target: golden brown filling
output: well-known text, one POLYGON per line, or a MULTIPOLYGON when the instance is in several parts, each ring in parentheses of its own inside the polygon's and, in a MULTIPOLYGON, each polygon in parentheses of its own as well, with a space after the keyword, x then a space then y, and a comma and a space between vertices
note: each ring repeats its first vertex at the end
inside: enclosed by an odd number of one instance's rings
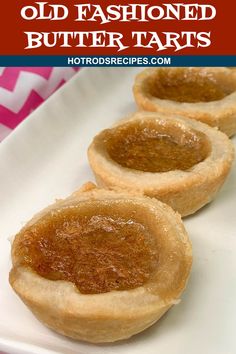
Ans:
POLYGON ((128 124, 123 127, 117 128, 107 133, 105 142, 108 153, 113 160, 124 167, 147 172, 165 172, 175 170, 188 170, 196 164, 204 160, 208 155, 210 151, 209 143, 204 134, 196 131, 188 132, 182 132, 178 129, 174 131, 155 126, 147 123, 143 124, 134 123, 128 124))
POLYGON ((150 246, 150 238, 145 227, 133 218, 120 217, 117 212, 112 215, 110 206, 106 209, 91 208, 86 212, 73 207, 51 212, 33 225, 28 227, 16 236, 14 256, 18 265, 29 266, 41 276, 51 280, 66 280, 74 283, 81 293, 88 294, 104 293, 113 290, 123 290, 135 288, 145 283, 155 268, 158 260, 158 255, 155 251, 156 247, 150 246))
POLYGON ((178 71, 164 70, 160 70, 157 75, 147 80, 146 85, 147 91, 153 96, 162 99, 166 99, 179 102, 193 103, 200 102, 208 102, 220 100, 232 93, 235 89, 232 85, 220 83, 215 77, 204 75, 199 71, 188 69, 178 69, 178 71))

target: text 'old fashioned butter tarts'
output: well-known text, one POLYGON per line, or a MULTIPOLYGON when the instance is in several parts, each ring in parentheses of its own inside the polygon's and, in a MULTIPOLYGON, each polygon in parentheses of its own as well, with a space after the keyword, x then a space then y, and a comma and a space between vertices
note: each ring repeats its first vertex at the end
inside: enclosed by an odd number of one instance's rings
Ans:
POLYGON ((132 191, 156 198, 168 204, 183 216, 190 215, 212 200, 222 185, 231 168, 234 155, 233 145, 226 135, 216 129, 195 120, 173 115, 166 116, 160 113, 139 111, 120 121, 110 129, 104 130, 95 137, 88 150, 90 164, 95 174, 98 184, 110 189, 132 191))
POLYGON ((135 99, 140 109, 144 110, 162 112, 168 114, 178 114, 207 123, 211 126, 216 127, 230 136, 236 133, 236 71, 228 68, 223 68, 189 67, 187 68, 151 68, 143 71, 136 77, 133 89, 135 99))
POLYGON ((12 259, 13 265, 10 275, 10 285, 41 322, 60 333, 73 338, 93 342, 110 342, 127 338, 145 329, 157 321, 172 305, 176 304, 185 287, 190 271, 192 260, 191 246, 179 214, 175 213, 170 207, 154 199, 99 189, 90 183, 65 200, 58 201, 34 216, 16 236, 12 246, 12 259))

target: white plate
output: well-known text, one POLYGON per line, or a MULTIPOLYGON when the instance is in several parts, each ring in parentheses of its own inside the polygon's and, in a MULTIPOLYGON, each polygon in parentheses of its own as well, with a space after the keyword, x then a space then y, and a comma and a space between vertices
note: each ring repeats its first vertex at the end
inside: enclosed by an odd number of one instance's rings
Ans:
POLYGON ((236 324, 236 211, 235 169, 214 202, 193 216, 184 220, 193 244, 194 261, 192 273, 188 286, 181 303, 173 308, 156 324, 149 329, 127 341, 111 345, 93 345, 72 341, 54 333, 39 323, 13 292, 8 283, 8 274, 10 267, 10 246, 8 238, 18 230, 33 214, 59 197, 65 197, 84 182, 93 178, 87 162, 86 150, 93 136, 102 129, 109 126, 118 118, 135 109, 131 89, 133 79, 138 69, 101 69, 95 68, 82 71, 43 105, 0 145, 0 350, 18 354, 29 353, 98 354, 120 354, 124 353, 141 354, 197 354, 201 352, 209 354, 236 354, 235 332, 236 324))

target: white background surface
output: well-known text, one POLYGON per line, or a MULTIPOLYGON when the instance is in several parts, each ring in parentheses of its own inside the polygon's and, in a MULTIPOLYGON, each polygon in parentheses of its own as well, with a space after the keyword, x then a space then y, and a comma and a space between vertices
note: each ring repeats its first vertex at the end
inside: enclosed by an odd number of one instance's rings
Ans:
POLYGON ((197 354, 201 353, 212 354, 236 354, 235 330, 236 326, 236 172, 235 166, 224 187, 213 202, 194 215, 183 220, 193 244, 194 263, 190 280, 180 304, 174 307, 156 324, 149 329, 127 341, 109 345, 92 345, 80 342, 75 342, 54 333, 39 323, 13 292, 8 283, 8 274, 10 267, 10 245, 8 238, 16 233, 33 214, 54 201, 55 198, 65 197, 84 182, 94 179, 87 161, 86 150, 94 135, 102 129, 110 126, 114 121, 135 110, 131 91, 133 79, 139 69, 119 68, 114 69, 97 68, 83 70, 18 127, 0 146, 0 349, 19 354, 34 353, 93 354, 121 354, 125 353, 140 354, 197 354))

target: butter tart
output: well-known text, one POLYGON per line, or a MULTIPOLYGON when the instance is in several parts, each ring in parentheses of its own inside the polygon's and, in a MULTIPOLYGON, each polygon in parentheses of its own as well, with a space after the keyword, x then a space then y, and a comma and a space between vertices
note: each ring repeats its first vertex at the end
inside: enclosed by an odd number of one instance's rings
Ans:
POLYGON ((12 247, 12 269, 10 273, 10 284, 18 295, 40 321, 50 328, 62 334, 78 340, 93 342, 110 342, 128 338, 153 324, 173 305, 179 302, 179 298, 185 287, 191 269, 192 257, 191 246, 179 214, 163 203, 154 199, 138 195, 100 189, 90 183, 66 199, 58 201, 32 218, 15 237, 12 247))
POLYGON ((140 111, 131 115, 114 126, 101 132, 95 137, 88 150, 88 157, 98 184, 109 189, 130 191, 143 194, 147 196, 156 198, 169 205, 183 216, 191 214, 195 212, 213 199, 225 180, 230 170, 233 161, 234 153, 233 144, 226 135, 218 130, 198 121, 174 115, 167 116, 161 113, 140 111))
POLYGON ((231 136, 236 133, 236 71, 226 68, 187 67, 189 68, 153 68, 145 70, 136 76, 133 90, 134 96, 137 104, 141 110, 154 111, 170 114, 177 114, 191 118, 206 123, 211 126, 218 128, 229 136, 231 136))

